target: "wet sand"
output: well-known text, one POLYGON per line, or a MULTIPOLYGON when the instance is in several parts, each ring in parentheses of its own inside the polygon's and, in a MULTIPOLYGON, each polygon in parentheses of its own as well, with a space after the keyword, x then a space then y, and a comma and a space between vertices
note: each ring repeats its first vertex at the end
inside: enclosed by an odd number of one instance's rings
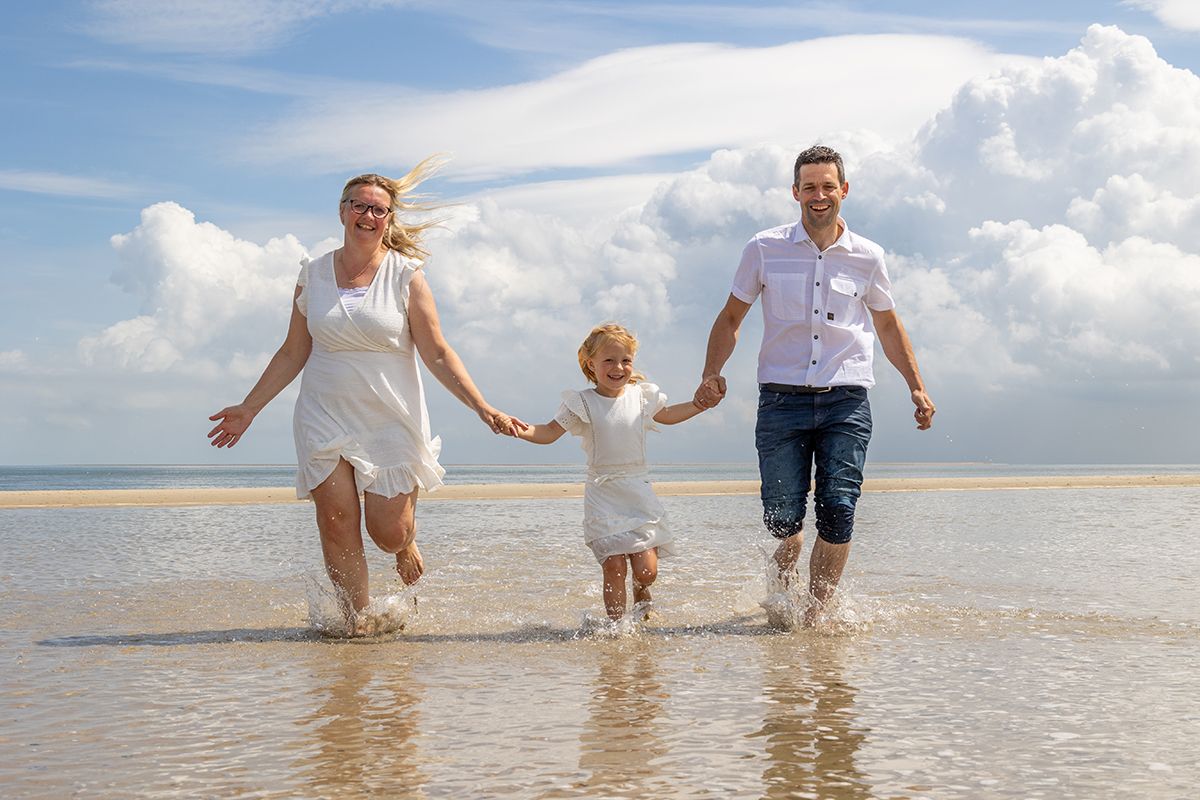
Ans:
MULTIPOLYGON (((297 503, 292 487, 276 488, 213 488, 25 491, 0 491, 0 508, 51 508, 149 506, 193 506, 297 503)), ((961 477, 866 479, 863 488, 865 492, 910 492, 1036 489, 1121 489, 1151 487, 1200 487, 1200 474, 1172 475, 961 477)), ((422 494, 422 500, 534 500, 583 497, 583 483, 553 483, 448 485, 433 492, 422 494)), ((758 495, 759 481, 665 481, 654 483, 656 493, 662 496, 685 496, 758 495)))

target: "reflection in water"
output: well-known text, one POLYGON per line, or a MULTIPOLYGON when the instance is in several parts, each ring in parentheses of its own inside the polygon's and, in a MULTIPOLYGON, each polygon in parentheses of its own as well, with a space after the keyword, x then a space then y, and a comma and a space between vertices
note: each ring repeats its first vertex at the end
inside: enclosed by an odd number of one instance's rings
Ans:
POLYGON ((597 654, 599 669, 588 705, 589 716, 580 733, 580 770, 589 776, 579 785, 591 796, 612 797, 653 797, 660 773, 655 763, 668 753, 656 724, 666 697, 658 678, 652 643, 635 638, 603 643, 597 654))
POLYGON ((859 770, 855 758, 869 731, 855 720, 854 705, 857 689, 843 679, 846 640, 813 635, 801 636, 773 636, 764 639, 764 695, 768 705, 761 729, 751 736, 764 737, 768 764, 763 773, 764 798, 818 797, 849 800, 872 797, 869 781, 859 770))
POLYGON ((341 797, 384 794, 399 797, 421 796, 421 787, 428 781, 420 768, 421 762, 414 736, 419 724, 419 688, 412 685, 409 664, 384 657, 388 648, 379 644, 338 644, 313 648, 311 676, 315 683, 309 692, 314 701, 312 713, 297 722, 312 732, 314 740, 297 760, 296 767, 304 776, 308 796, 341 797))

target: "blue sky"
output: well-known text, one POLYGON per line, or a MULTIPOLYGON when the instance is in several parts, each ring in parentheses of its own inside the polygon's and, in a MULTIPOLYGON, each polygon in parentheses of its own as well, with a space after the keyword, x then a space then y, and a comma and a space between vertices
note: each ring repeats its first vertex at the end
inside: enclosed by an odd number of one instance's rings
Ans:
MULTIPOLYGON (((709 323, 725 297, 740 246, 755 230, 791 220, 786 165, 797 149, 821 139, 848 155, 852 192, 843 211, 851 226, 887 247, 899 300, 940 412, 935 432, 911 432, 903 389, 880 357, 875 459, 1195 463, 1200 446, 1191 411, 1200 397, 1200 199, 1200 10, 1184 0, 984 4, 939 3, 436 3, 339 0, 186 3, 113 0, 6 7, 0 40, 0 234, 10 303, 0 322, 0 408, 12 430, 0 445, 0 463, 291 461, 290 390, 276 401, 232 455, 205 448, 206 414, 243 396, 282 335, 297 257, 334 246, 336 197, 345 178, 366 170, 399 174, 433 150, 454 158, 431 190, 462 203, 435 245, 429 273, 449 335, 492 402, 533 421, 551 416, 560 390, 579 384, 571 355, 590 324, 616 317, 643 334, 642 366, 675 398, 693 390, 709 323)), ((656 440, 657 460, 752 460, 754 321, 728 370, 737 393, 726 406, 656 440)), ((543 449, 490 439, 469 413, 434 386, 429 404, 449 462, 577 460, 572 444, 543 449)))

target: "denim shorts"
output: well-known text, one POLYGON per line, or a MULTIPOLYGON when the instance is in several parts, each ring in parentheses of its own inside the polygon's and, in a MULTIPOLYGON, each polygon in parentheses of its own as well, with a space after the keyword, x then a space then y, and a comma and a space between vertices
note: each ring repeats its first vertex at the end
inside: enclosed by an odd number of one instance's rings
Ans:
POLYGON ((815 464, 815 485, 814 498, 817 533, 820 538, 836 544, 849 542, 853 532, 854 514, 861 487, 867 450, 873 428, 867 390, 858 386, 838 386, 828 392, 812 394, 790 394, 760 389, 756 433, 765 524, 772 535, 782 539, 802 532, 807 498, 815 464))

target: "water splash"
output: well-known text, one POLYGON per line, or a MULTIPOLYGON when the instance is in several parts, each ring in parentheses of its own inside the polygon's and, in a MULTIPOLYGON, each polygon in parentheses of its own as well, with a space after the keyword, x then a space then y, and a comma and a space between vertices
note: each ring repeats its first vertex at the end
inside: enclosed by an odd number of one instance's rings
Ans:
POLYGON ((358 612, 353 619, 346 618, 335 592, 320 580, 308 575, 307 580, 308 621, 311 628, 324 636, 339 638, 372 637, 398 633, 410 628, 417 618, 418 604, 415 587, 408 586, 380 595, 371 597, 367 607, 358 612))

